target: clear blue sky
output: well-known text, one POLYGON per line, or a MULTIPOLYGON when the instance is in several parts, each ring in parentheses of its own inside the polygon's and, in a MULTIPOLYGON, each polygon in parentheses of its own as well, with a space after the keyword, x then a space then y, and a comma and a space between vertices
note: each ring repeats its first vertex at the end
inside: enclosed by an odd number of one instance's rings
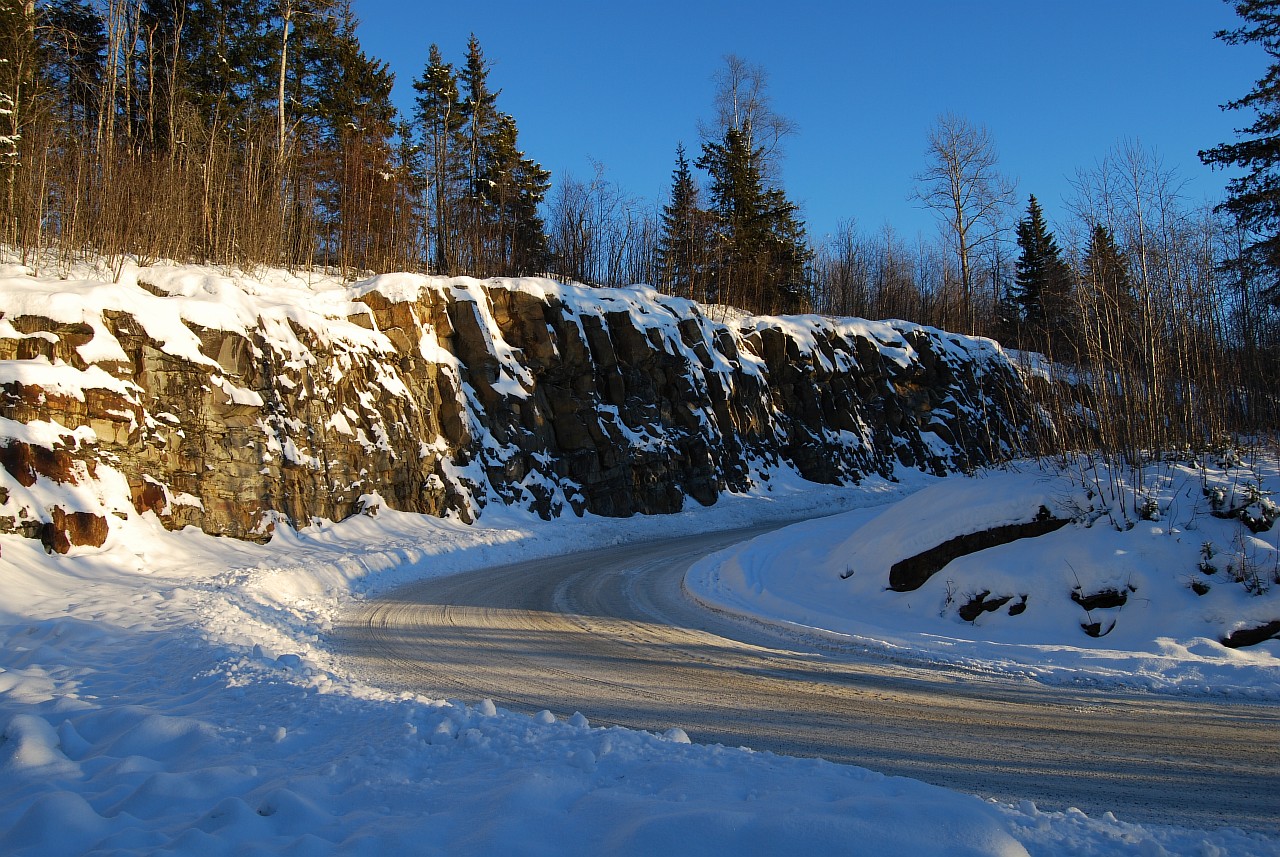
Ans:
POLYGON ((1051 220, 1065 219, 1070 178, 1128 137, 1154 148, 1187 182, 1184 192, 1191 200, 1220 200, 1226 177, 1199 164, 1196 151, 1229 140, 1249 116, 1220 112, 1218 104, 1243 95, 1264 72, 1266 57, 1254 47, 1228 47, 1211 35, 1238 22, 1229 5, 1218 0, 852 0, 844 2, 699 0, 644 2, 405 2, 401 0, 354 0, 363 46, 396 72, 395 102, 407 114, 412 104, 411 81, 422 72, 430 43, 438 43, 448 61, 461 63, 469 33, 476 33, 492 66, 491 83, 502 90, 498 105, 516 118, 524 151, 558 176, 591 177, 591 159, 603 163, 609 177, 637 196, 656 200, 668 189, 676 143, 698 152, 697 120, 712 117, 713 74, 730 52, 767 68, 774 109, 799 125, 787 145, 783 179, 789 195, 801 205, 812 236, 819 238, 850 217, 869 230, 890 222, 906 238, 936 233, 932 215, 907 199, 924 164, 925 131, 940 113, 951 111, 990 128, 1005 172, 1018 180, 1022 207, 1029 192, 1037 195, 1051 220))

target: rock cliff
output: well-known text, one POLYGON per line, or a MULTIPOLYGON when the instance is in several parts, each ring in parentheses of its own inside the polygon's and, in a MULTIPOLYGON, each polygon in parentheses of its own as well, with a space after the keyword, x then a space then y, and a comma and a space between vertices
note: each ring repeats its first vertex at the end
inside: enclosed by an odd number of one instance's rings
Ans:
POLYGON ((167 526, 248 539, 265 539, 279 521, 301 527, 315 518, 339 520, 380 502, 403 511, 476 518, 490 502, 525 506, 546 517, 585 512, 608 516, 677 511, 689 500, 710 505, 725 491, 744 491, 786 467, 815 482, 845 482, 906 467, 941 473, 980 465, 1024 450, 1033 413, 1022 379, 995 344, 911 324, 817 317, 751 317, 658 294, 648 288, 591 289, 536 279, 482 281, 392 274, 353 284, 270 271, 250 275, 179 266, 128 267, 115 283, 82 276, 54 278, 11 264, 0 270, 0 531, 21 531, 62 552, 73 544, 103 544, 114 517, 154 514, 167 526))

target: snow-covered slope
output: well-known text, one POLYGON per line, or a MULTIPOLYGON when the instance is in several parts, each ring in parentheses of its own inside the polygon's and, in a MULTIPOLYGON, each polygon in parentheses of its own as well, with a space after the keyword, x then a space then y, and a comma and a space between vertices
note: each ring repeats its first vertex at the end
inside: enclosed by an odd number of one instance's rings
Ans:
POLYGON ((993 855, 1107 853, 1280 855, 1280 842, 1257 834, 1163 828, 999 804, 856 768, 688 743, 677 722, 660 735, 597 727, 571 710, 521 717, 483 700, 447 701, 381 691, 347 677, 324 643, 331 622, 356 599, 415 578, 626 539, 739 525, 757 519, 839 511, 902 488, 868 476, 861 488, 818 488, 799 479, 888 475, 900 464, 941 473, 1007 453, 1019 445, 1020 383, 995 345, 907 325, 805 318, 712 320, 697 307, 637 290, 595 292, 536 281, 446 281, 394 275, 355 285, 276 272, 248 274, 163 265, 125 269, 118 283, 84 271, 59 279, 13 265, 0 272, 0 464, 0 854, 604 854, 840 853, 993 855), (603 519, 592 514, 685 508, 674 516, 603 519), (585 511, 546 521, 559 508, 585 511))
MULTIPOLYGON (((828 513, 867 501, 869 488, 815 490, 780 474, 768 490, 671 516, 543 521, 528 512, 492 510, 478 526, 389 510, 296 531, 282 524, 267 545, 164 530, 152 517, 122 521, 123 539, 49 556, 32 540, 0 535, 0 735, 0 852, 13 855, 144 854, 436 854, 481 853, 567 855, 866 853, 881 855, 1171 854, 1278 855, 1280 841, 1234 830, 1200 831, 1128 824, 1106 816, 1043 812, 1029 803, 1002 805, 858 768, 689 743, 676 722, 662 735, 592 726, 588 717, 562 709, 532 717, 508 713, 483 700, 445 701, 381 691, 347 679, 324 646, 325 630, 351 598, 417 577, 629 539, 741 525, 770 516, 828 513)), ((902 493, 881 483, 871 488, 883 497, 902 493)))
POLYGON ((710 604, 854 643, 946 662, 968 663, 1052 682, 1112 684, 1166 691, 1280 700, 1280 527, 1254 533, 1245 518, 1276 515, 1267 494, 1280 489, 1280 471, 1273 457, 1247 465, 1237 460, 1168 462, 1147 467, 1139 489, 1133 472, 1123 473, 1083 461, 1068 471, 1033 466, 966 479, 946 479, 884 510, 859 511, 795 526, 703 563, 689 575, 688 586, 710 604), (1035 520, 1043 511, 1070 522, 1059 529, 955 556, 917 587, 901 592, 889 587, 894 564, 948 543, 963 547, 962 537, 1035 520), (1271 639, 1245 646, 1251 632, 1271 639))

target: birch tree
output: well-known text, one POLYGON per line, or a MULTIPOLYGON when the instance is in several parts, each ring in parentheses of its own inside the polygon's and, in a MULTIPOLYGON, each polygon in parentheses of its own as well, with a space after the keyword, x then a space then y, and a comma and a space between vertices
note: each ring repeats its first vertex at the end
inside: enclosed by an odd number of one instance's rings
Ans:
POLYGON ((975 292, 975 262, 987 246, 1001 239, 1008 228, 1008 218, 1013 206, 1016 184, 999 171, 997 149, 988 129, 948 112, 938 118, 928 132, 926 154, 928 161, 926 168, 914 177, 919 184, 912 196, 937 213, 942 223, 944 234, 954 250, 958 271, 961 306, 966 316, 962 321, 968 333, 976 333, 975 292))

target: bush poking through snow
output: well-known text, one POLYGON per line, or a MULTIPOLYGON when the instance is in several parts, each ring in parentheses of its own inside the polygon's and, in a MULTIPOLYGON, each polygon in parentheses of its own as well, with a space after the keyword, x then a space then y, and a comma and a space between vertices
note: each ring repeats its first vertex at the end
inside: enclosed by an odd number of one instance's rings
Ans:
POLYGON ((1280 550, 1254 536, 1237 533, 1233 536, 1231 550, 1220 552, 1213 543, 1206 541, 1201 546, 1201 559, 1196 569, 1205 575, 1213 575, 1222 572, 1225 577, 1238 584, 1251 596, 1260 596, 1269 592, 1274 584, 1280 584, 1280 550))
POLYGON ((1216 574, 1218 570, 1217 566, 1212 562, 1216 553, 1216 548, 1212 542, 1206 540, 1201 545, 1200 551, 1201 555, 1201 560, 1198 567, 1201 572, 1208 575, 1216 574))
POLYGON ((1161 519, 1161 511, 1159 503, 1155 497, 1148 495, 1141 499, 1138 511, 1139 516, 1142 520, 1155 522, 1161 519))

